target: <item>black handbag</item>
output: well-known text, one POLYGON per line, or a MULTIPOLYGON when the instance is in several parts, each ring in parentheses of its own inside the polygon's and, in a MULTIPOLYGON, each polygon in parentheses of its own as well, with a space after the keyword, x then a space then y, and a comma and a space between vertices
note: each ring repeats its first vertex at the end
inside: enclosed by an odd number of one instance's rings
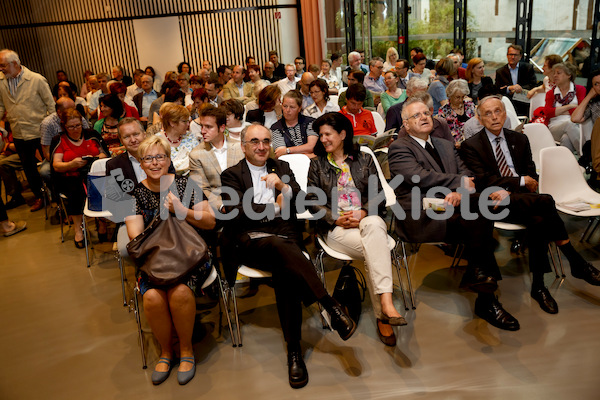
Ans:
POLYGON ((346 313, 358 324, 362 309, 362 304, 361 304, 365 297, 366 287, 366 282, 363 273, 351 265, 347 264, 342 267, 342 268, 338 277, 332 297, 340 303, 346 313))
POLYGON ((163 220, 158 213, 147 228, 127 245, 127 250, 139 269, 147 274, 149 280, 152 284, 163 286, 184 282, 196 268, 206 265, 210 258, 210 254, 206 242, 192 226, 184 220, 179 219, 169 213, 167 219, 163 220))

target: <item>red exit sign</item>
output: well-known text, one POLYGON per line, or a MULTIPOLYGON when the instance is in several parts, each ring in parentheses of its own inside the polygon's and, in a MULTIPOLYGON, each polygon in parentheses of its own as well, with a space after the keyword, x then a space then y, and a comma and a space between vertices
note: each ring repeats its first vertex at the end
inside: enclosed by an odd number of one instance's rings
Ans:
POLYGON ((274 14, 275 19, 281 19, 281 13, 280 11, 276 11, 274 14))

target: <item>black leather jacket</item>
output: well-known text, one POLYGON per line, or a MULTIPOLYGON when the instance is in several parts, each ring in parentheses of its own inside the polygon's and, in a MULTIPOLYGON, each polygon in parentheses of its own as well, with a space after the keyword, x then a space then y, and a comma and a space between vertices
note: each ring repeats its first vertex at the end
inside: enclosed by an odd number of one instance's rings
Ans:
MULTIPOLYGON (((310 207, 310 211, 314 214, 324 209, 326 213, 323 218, 318 219, 317 228, 321 233, 326 232, 335 228, 335 222, 339 216, 332 215, 332 189, 337 188, 337 181, 338 177, 335 167, 331 165, 325 156, 320 156, 311 160, 308 176, 308 192, 307 199, 313 200, 317 200, 317 195, 311 192, 311 186, 319 188, 324 191, 327 197, 327 204, 323 206, 321 205, 314 205, 310 207)), ((361 201, 362 207, 369 215, 369 177, 373 176, 376 183, 377 193, 382 193, 382 187, 378 177, 377 171, 372 155, 358 151, 346 157, 346 162, 350 167, 350 171, 355 185, 361 196, 361 201)), ((377 202, 381 198, 377 206, 377 215, 381 215, 385 208, 385 196, 380 196, 376 199, 370 199, 377 202)))

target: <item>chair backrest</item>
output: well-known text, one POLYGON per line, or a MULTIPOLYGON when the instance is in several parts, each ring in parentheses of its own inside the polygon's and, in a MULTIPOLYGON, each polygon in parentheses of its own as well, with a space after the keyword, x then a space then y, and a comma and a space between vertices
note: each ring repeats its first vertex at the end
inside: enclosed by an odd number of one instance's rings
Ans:
POLYGON ((545 104, 545 93, 539 93, 535 95, 530 99, 529 120, 532 120, 534 111, 538 108, 544 106, 545 104))
POLYGON ((368 154, 372 157, 375 164, 382 187, 385 194, 386 202, 386 208, 396 204, 396 197, 394 191, 391 187, 386 180, 380 165, 373 151, 369 147, 365 146, 361 146, 360 149, 363 152, 368 154))
POLYGON ((106 166, 107 162, 111 159, 108 157, 106 158, 98 159, 92 163, 91 167, 90 168, 90 173, 94 174, 95 175, 101 175, 101 174, 106 172, 106 166))
POLYGON ((330 100, 333 104, 338 105, 339 97, 339 95, 329 95, 329 102, 330 100))
POLYGON ((383 135, 385 131, 385 121, 384 121, 382 116, 377 112, 370 112, 372 113, 376 128, 377 128, 377 132, 376 136, 383 135))
POLYGON ((541 149, 540 154, 540 162, 541 166, 539 184, 539 192, 552 195, 556 203, 572 200, 577 198, 580 193, 584 193, 591 190, 587 184, 577 161, 571 150, 563 146, 554 146, 541 149))
POLYGON ((302 190, 305 191, 307 190, 308 173, 310 165, 310 159, 307 155, 303 154, 287 154, 280 157, 279 160, 288 162, 297 182, 302 190))
POLYGON ((502 98, 502 102, 504 103, 506 110, 507 116, 509 119, 511 125, 511 129, 513 129, 517 127, 520 123, 515 109, 513 104, 511 102, 507 97, 503 96, 502 98))
POLYGON ((529 124, 525 124, 523 128, 523 132, 529 140, 531 148, 533 160, 539 173, 541 169, 540 160, 540 150, 549 147, 556 147, 553 137, 546 125, 539 123, 533 123, 529 124))
POLYGON ((384 119, 385 119, 385 115, 383 107, 383 104, 380 102, 376 109, 378 114, 384 119))

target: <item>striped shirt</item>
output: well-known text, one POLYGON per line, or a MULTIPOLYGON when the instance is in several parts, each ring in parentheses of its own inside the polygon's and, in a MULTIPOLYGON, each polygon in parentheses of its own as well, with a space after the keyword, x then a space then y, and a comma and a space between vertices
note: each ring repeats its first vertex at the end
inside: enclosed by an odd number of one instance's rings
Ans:
POLYGON ((17 87, 23 75, 24 69, 23 71, 22 67, 20 72, 16 77, 12 78, 7 78, 10 92, 13 97, 16 97, 16 93, 17 87))

